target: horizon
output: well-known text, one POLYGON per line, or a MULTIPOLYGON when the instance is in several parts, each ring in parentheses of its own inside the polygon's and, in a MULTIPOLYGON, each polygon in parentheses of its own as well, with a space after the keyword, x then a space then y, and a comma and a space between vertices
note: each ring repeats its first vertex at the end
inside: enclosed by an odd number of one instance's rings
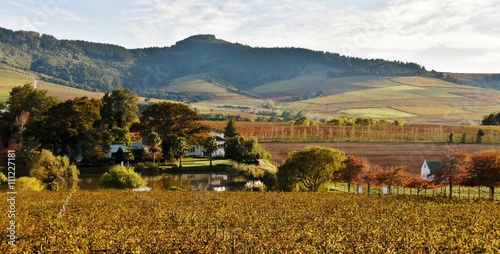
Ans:
POLYGON ((500 30, 495 26, 500 20, 495 14, 500 10, 500 1, 494 0, 474 4, 453 0, 416 2, 405 0, 389 1, 377 0, 337 1, 315 0, 305 3, 282 0, 271 3, 263 1, 239 1, 221 4, 214 0, 204 2, 175 0, 166 2, 144 0, 121 2, 116 0, 103 3, 95 0, 84 2, 65 0, 54 0, 47 2, 24 1, 0 3, 0 26, 13 30, 27 30, 52 35, 59 39, 80 40, 118 45, 128 49, 154 47, 168 47, 190 36, 201 34, 214 34, 217 38, 233 43, 238 43, 254 47, 295 47, 369 59, 376 58, 394 61, 413 62, 423 66, 428 70, 461 73, 500 73, 500 30))

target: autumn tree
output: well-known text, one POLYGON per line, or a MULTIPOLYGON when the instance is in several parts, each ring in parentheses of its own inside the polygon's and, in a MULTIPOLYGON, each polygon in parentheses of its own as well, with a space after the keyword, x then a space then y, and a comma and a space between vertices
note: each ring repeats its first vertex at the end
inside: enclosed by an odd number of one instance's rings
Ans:
POLYGON ((381 174, 379 172, 383 170, 383 167, 375 164, 370 166, 367 171, 363 172, 362 176, 363 183, 367 185, 367 193, 370 193, 371 189, 371 187, 374 183, 375 186, 377 183, 376 178, 378 174, 381 174))
POLYGON ((351 184, 359 185, 363 184, 363 175, 368 171, 370 166, 368 161, 363 158, 359 158, 353 155, 348 155, 346 160, 344 161, 345 167, 340 173, 340 179, 341 179, 348 184, 348 193, 350 190, 351 184))
POLYGON ((373 172, 374 176, 374 181, 375 185, 380 186, 387 186, 389 193, 391 193, 391 186, 402 186, 406 183, 407 179, 407 166, 390 166, 388 167, 381 167, 373 172))
POLYGON ((500 149, 493 149, 491 150, 482 151, 477 153, 472 156, 472 161, 471 180, 474 185, 479 186, 484 186, 489 187, 490 191, 490 199, 494 201, 494 192, 496 187, 500 186, 500 149))
POLYGON ((417 189, 417 195, 419 195, 421 191, 421 190, 430 188, 433 186, 431 181, 429 180, 424 179, 420 173, 416 174, 408 173, 407 178, 406 176, 407 180, 405 182, 404 187, 413 188, 417 189))
POLYGON ((444 159, 441 163, 439 167, 433 169, 429 175, 433 179, 435 183, 440 184, 445 184, 449 186, 449 197, 451 200, 453 193, 452 194, 453 185, 460 184, 469 177, 472 163, 471 155, 465 151, 461 151, 452 146, 449 146, 445 154, 444 159))
POLYGON ((308 147, 300 151, 296 151, 289 153, 288 157, 284 164, 279 167, 277 174, 278 186, 284 190, 291 190, 293 185, 300 183, 306 188, 311 191, 318 191, 321 186, 333 180, 339 173, 339 171, 343 169, 346 158, 345 153, 337 149, 315 146, 311 147, 308 147))
POLYGON ((210 160, 210 166, 212 166, 213 153, 218 149, 218 144, 216 138, 217 137, 211 136, 209 137, 207 137, 204 142, 204 146, 209 156, 210 160))
POLYGON ((153 165, 155 164, 156 158, 156 157, 160 155, 162 151, 161 148, 162 139, 158 133, 154 131, 151 131, 147 137, 146 142, 147 147, 148 145, 148 150, 150 154, 153 158, 153 165))

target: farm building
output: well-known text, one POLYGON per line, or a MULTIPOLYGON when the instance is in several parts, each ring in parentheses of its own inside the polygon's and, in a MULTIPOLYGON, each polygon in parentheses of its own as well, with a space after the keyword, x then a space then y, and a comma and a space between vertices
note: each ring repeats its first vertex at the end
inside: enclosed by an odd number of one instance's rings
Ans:
MULTIPOLYGON (((225 156, 225 152, 224 147, 225 143, 224 134, 220 133, 218 133, 214 135, 216 139, 218 146, 217 150, 212 153, 213 158, 214 157, 223 157, 225 156)), ((199 157, 208 156, 208 154, 206 154, 206 150, 203 145, 191 145, 190 150, 185 154, 188 156, 192 156, 199 157)))
POLYGON ((432 162, 427 162, 425 159, 421 168, 421 175, 423 179, 428 180, 432 180, 432 178, 428 176, 434 168, 439 167, 440 163, 439 162, 435 162, 431 161, 432 162))

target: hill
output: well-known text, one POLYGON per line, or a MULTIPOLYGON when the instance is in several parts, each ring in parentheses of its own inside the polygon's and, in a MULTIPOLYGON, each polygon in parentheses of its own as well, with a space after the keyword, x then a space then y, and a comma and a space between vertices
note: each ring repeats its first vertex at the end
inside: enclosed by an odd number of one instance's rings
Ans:
POLYGON ((36 81, 43 88, 59 86, 56 95, 62 99, 70 98, 82 93, 62 87, 71 87, 93 92, 107 92, 119 87, 129 88, 142 97, 190 102, 198 110, 208 115, 228 113, 244 115, 249 119, 262 120, 266 117, 297 116, 306 114, 313 119, 328 119, 345 115, 377 118, 402 119, 411 122, 454 123, 476 123, 485 115, 499 110, 500 92, 491 88, 499 88, 496 75, 461 75, 428 71, 418 64, 378 59, 364 59, 299 48, 259 48, 221 40, 212 35, 195 35, 178 42, 171 46, 136 49, 127 49, 121 46, 74 40, 60 40, 50 35, 24 31, 16 31, 0 28, 0 69, 14 70, 19 73, 0 72, 0 100, 5 100, 11 87, 16 84, 36 81), (63 89, 67 90, 63 96, 63 89))

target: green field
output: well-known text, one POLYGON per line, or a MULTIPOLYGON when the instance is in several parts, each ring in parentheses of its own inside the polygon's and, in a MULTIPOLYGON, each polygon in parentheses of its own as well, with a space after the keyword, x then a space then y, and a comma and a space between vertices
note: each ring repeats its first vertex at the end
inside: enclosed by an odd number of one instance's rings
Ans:
POLYGON ((14 87, 19 86, 21 86, 27 83, 33 83, 33 79, 29 75, 16 72, 8 70, 0 69, 0 101, 5 101, 8 99, 10 90, 14 87))

